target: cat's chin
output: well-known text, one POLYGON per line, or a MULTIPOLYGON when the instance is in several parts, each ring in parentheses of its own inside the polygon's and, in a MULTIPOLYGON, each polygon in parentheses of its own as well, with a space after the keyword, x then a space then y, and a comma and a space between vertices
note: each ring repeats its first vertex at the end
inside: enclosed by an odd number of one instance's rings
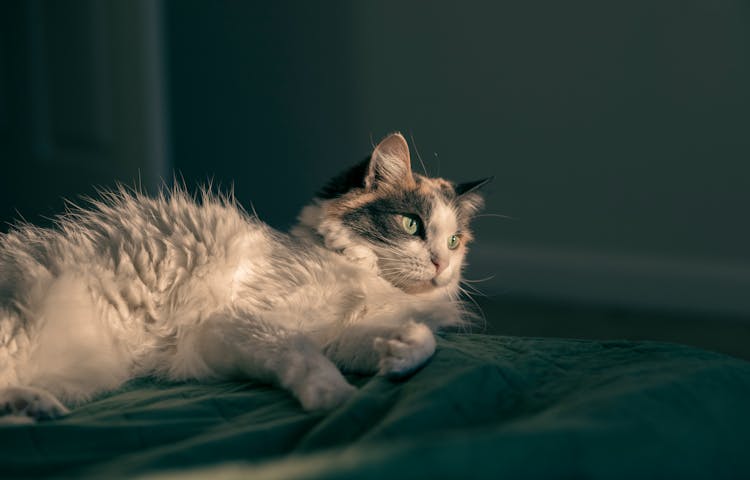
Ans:
POLYGON ((446 287, 451 283, 450 279, 441 280, 436 277, 432 279, 418 282, 409 285, 401 286, 399 287, 405 292, 411 294, 421 294, 433 292, 446 287))
POLYGON ((411 294, 415 294, 426 293, 431 291, 437 288, 431 281, 426 281, 415 284, 399 287, 405 292, 411 294))
POLYGON ((430 280, 431 284, 436 288, 444 287, 447 286, 453 282, 453 277, 451 276, 437 276, 430 280))

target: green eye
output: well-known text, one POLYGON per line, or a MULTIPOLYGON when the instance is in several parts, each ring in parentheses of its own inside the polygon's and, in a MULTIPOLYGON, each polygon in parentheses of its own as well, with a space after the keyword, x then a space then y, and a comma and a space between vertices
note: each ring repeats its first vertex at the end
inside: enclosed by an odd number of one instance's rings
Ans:
POLYGON ((447 244, 449 249, 452 250, 456 249, 459 245, 460 243, 460 238, 459 236, 454 234, 454 235, 449 236, 447 244))
POLYGON ((411 235, 417 234, 418 228, 418 222, 415 218, 407 216, 402 216, 402 225, 405 231, 411 235))

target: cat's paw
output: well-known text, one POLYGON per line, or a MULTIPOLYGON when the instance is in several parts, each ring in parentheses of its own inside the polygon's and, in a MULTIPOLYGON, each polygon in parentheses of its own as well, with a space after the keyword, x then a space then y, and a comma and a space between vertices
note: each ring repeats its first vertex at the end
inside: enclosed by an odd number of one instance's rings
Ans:
POLYGON ((357 389, 348 383, 341 373, 336 368, 331 365, 331 368, 320 369, 316 369, 309 374, 304 381, 293 390, 303 408, 307 411, 329 411, 339 406, 353 396, 357 389))
POLYGON ((379 337, 374 339, 374 347, 379 356, 379 374, 391 377, 402 377, 416 370, 424 364, 435 352, 436 342, 433 334, 429 327, 423 324, 410 321, 401 328, 395 331, 393 335, 387 338, 379 337))
POLYGON ((35 420, 45 420, 58 418, 68 414, 69 410, 56 398, 51 394, 43 390, 31 387, 9 387, 0 390, 0 416, 26 417, 35 420))

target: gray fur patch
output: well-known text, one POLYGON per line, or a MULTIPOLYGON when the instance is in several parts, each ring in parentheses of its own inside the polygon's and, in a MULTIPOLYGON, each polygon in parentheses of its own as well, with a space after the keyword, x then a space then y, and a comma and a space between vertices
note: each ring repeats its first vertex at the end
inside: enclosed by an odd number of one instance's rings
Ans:
POLYGON ((399 215, 414 216, 420 223, 416 236, 425 240, 426 231, 424 227, 432 212, 434 199, 420 194, 417 190, 399 192, 398 194, 379 198, 356 209, 344 215, 342 220, 346 226, 370 242, 390 245, 399 243, 399 240, 411 239, 413 236, 405 231, 400 223, 399 215))

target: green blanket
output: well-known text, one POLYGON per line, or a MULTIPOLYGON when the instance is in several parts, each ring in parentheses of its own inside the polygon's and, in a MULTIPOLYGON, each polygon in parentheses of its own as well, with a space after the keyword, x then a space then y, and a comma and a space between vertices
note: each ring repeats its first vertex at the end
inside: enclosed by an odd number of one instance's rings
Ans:
POLYGON ((350 377, 361 389, 348 403, 330 414, 306 414, 286 392, 267 386, 249 383, 208 385, 135 382, 118 392, 78 408, 69 417, 55 422, 0 427, 0 478, 42 475, 100 478, 144 476, 158 478, 374 478, 517 478, 521 477, 670 478, 750 477, 750 362, 678 345, 644 342, 604 342, 450 334, 440 339, 436 357, 410 378, 396 382, 380 377, 350 377))

